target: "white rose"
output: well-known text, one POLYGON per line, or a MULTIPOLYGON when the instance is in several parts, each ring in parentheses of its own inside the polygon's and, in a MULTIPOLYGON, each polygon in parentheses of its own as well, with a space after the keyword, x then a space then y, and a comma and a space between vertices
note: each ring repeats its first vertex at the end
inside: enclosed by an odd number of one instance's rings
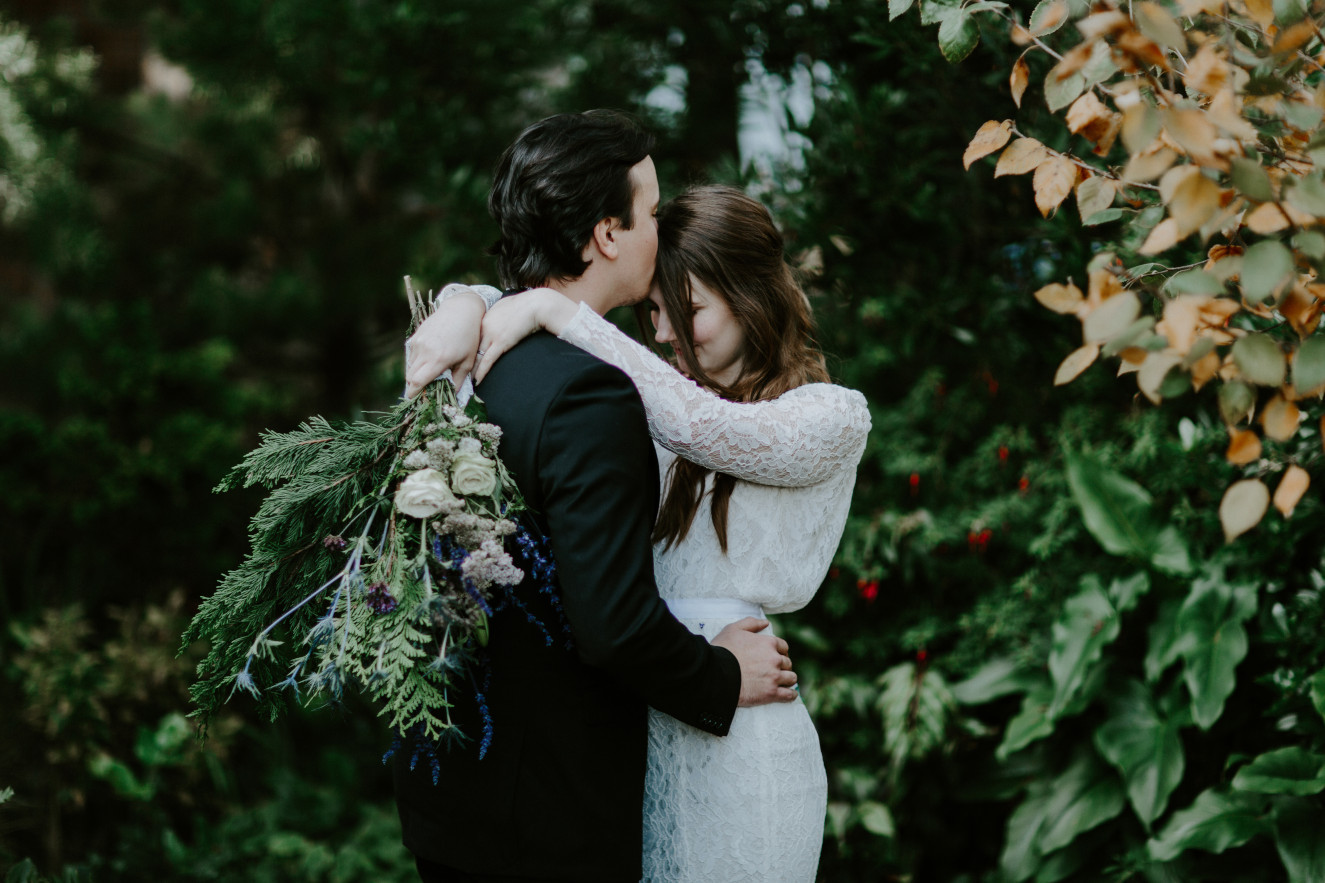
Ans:
POLYGON ((450 511, 458 506, 458 501, 452 492, 443 473, 431 468, 425 468, 411 474, 402 481, 394 499, 395 508, 409 516, 421 519, 429 518, 445 510, 450 511))
POLYGON ((468 452, 456 453, 451 465, 451 489, 460 495, 486 497, 492 496, 496 490, 498 481, 495 461, 479 454, 468 452))

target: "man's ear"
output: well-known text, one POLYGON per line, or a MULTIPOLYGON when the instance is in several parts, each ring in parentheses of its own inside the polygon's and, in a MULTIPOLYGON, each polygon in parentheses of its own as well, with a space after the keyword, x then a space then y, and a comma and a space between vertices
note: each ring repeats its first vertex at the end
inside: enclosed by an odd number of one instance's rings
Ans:
POLYGON ((616 259, 618 255, 618 244, 616 240, 616 233, 620 228, 619 218, 607 217, 596 223, 593 229, 590 245, 606 258, 610 260, 616 259))

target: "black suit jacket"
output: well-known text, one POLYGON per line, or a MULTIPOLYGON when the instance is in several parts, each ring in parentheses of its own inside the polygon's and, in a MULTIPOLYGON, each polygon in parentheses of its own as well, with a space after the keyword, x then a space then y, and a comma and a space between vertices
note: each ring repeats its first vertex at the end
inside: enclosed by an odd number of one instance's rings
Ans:
MULTIPOLYGON (((499 452, 534 513, 532 520, 551 540, 565 612, 573 634, 573 650, 554 644, 518 610, 508 608, 494 615, 488 649, 493 737, 487 756, 479 761, 474 743, 442 753, 439 786, 424 761, 411 773, 408 750, 396 756, 396 790, 406 847, 420 857, 474 873, 576 881, 637 880, 641 871, 642 806, 647 736, 647 704, 713 734, 726 735, 741 688, 736 657, 686 630, 668 611, 654 584, 650 538, 659 496, 657 463, 638 393, 623 372, 550 335, 538 333, 515 347, 494 365, 480 389, 490 420, 504 430, 499 452)), ((556 633, 556 613, 528 581, 516 590, 524 604, 556 633)), ((480 734, 481 722, 467 696, 451 712, 468 734, 480 734)))

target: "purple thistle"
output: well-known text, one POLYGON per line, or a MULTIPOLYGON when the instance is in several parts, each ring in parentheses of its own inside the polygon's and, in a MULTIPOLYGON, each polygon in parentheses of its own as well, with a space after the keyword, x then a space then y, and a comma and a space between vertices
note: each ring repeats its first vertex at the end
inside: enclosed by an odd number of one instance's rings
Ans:
POLYGON ((390 594, 388 585, 384 582, 378 582, 369 586, 366 592, 366 604, 377 614, 385 614, 394 611, 398 605, 397 600, 390 594))
POLYGON ((494 730, 492 718, 487 702, 485 693, 490 690, 491 678, 491 669, 486 653, 482 656, 483 680, 482 688, 475 684, 475 695, 483 724, 483 734, 479 748, 479 760, 484 759, 492 741, 494 730))

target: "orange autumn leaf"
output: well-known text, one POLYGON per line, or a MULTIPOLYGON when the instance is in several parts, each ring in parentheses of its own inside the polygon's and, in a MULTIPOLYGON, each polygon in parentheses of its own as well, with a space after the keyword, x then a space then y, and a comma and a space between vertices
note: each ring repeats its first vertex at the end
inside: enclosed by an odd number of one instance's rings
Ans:
POLYGON ((1222 364, 1221 360, 1217 352, 1213 350, 1200 357, 1191 367, 1190 372, 1194 390, 1198 392, 1212 379, 1216 376, 1222 364))
POLYGON ((1050 153, 1041 142, 1033 138, 1019 138, 1005 149, 999 159, 994 172, 994 177, 1023 174, 1034 171, 1050 157, 1050 153))
POLYGON ((1166 218, 1153 229, 1138 252, 1143 255, 1153 255, 1161 253, 1173 247, 1181 238, 1179 225, 1174 218, 1166 218))
POLYGON ((964 152, 963 159, 964 168, 969 169, 973 162, 998 150, 1006 144, 1011 136, 1012 120, 986 122, 982 125, 964 152))
POLYGON ((1219 514, 1226 541, 1229 542, 1256 526, 1264 516, 1269 506, 1270 496, 1268 488, 1259 479, 1247 479, 1233 483, 1226 492, 1221 502, 1219 514))
POLYGON ((1177 154, 1168 148, 1160 147, 1153 150, 1149 150, 1136 154, 1130 159, 1120 177, 1125 181, 1136 183, 1143 183, 1151 181, 1159 177, 1167 171, 1177 159, 1177 154))
POLYGON ((1054 386, 1061 386, 1075 379, 1098 358, 1101 348, 1099 344, 1087 344, 1070 353, 1059 366, 1054 377, 1054 386))
POLYGON ((1029 67, 1023 54, 1014 64, 1010 77, 1010 84, 1011 94, 1016 106, 1020 109, 1022 98, 1029 83, 1029 67))
POLYGON ((1052 283, 1036 291, 1034 296, 1037 301, 1047 308, 1057 313, 1068 315, 1076 314, 1084 303, 1084 297, 1081 291, 1074 285, 1070 283, 1066 284, 1052 283))
POLYGON ((1282 395, 1277 395, 1265 408, 1260 417, 1266 436, 1276 441, 1285 442, 1289 440, 1296 434, 1300 421, 1300 411, 1297 405, 1282 395))
POLYGON ((1262 451, 1262 444, 1259 437, 1253 430, 1245 429, 1232 431, 1230 443, 1225 457, 1229 463, 1236 466, 1244 466, 1256 461, 1260 458, 1262 451))
POLYGON ((1034 172, 1033 187, 1037 207, 1045 218, 1050 216, 1054 211, 1071 192, 1077 178, 1077 166, 1068 158, 1056 155, 1051 157, 1039 165, 1034 172))
POLYGON ((1295 464, 1288 467, 1273 496, 1273 504, 1285 518, 1290 518, 1299 502, 1310 485, 1310 477, 1306 470, 1295 464))
POLYGON ((1204 45, 1188 63, 1183 79, 1193 89, 1212 97, 1229 82, 1230 70, 1216 43, 1212 42, 1204 45))

